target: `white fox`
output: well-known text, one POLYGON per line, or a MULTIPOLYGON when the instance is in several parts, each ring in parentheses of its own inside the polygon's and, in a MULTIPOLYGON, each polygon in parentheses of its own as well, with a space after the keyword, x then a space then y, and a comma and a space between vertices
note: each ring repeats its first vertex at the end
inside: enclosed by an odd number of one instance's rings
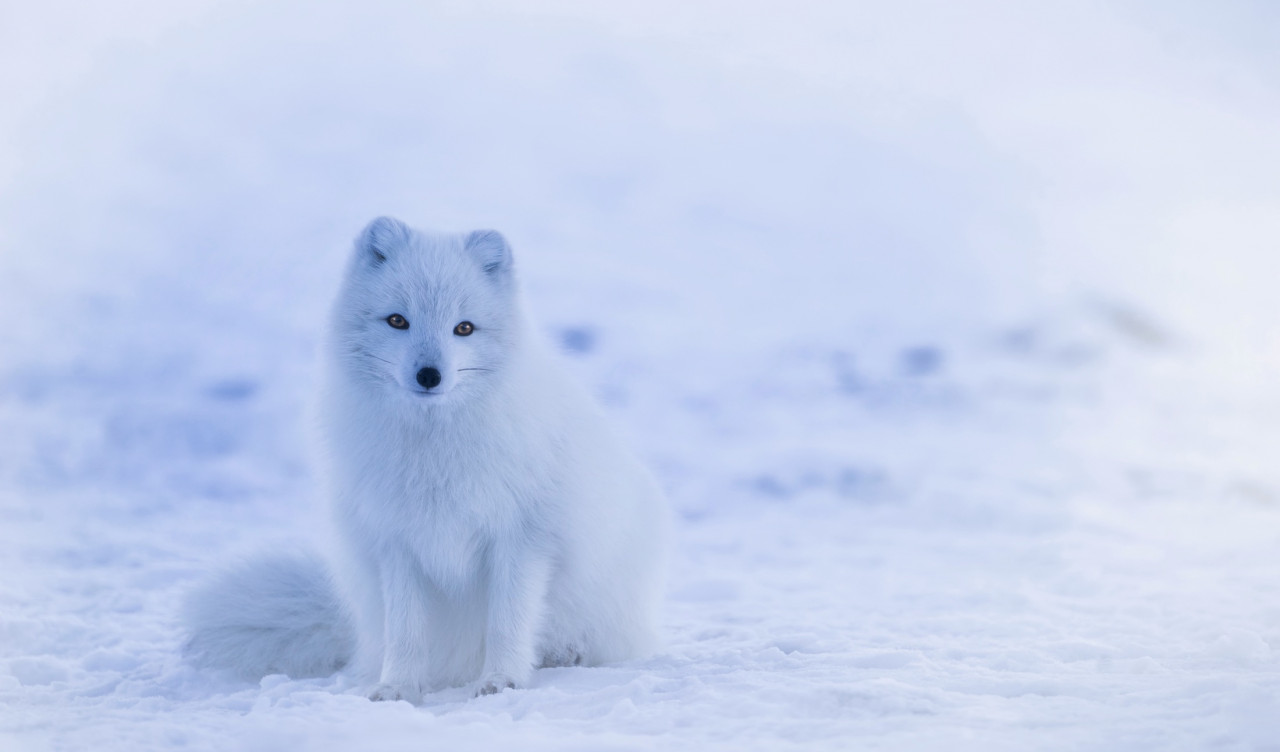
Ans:
POLYGON ((393 219, 378 218, 359 235, 332 317, 319 407, 337 544, 329 557, 274 555, 248 562, 195 590, 187 605, 188 651, 198 662, 254 678, 279 671, 296 677, 324 675, 348 665, 374 698, 420 701, 424 692, 471 683, 479 695, 525 685, 537 666, 592 665, 638 657, 653 647, 667 525, 665 501, 647 471, 627 452, 537 339, 520 308, 509 245, 496 231, 451 235, 418 232, 393 219))

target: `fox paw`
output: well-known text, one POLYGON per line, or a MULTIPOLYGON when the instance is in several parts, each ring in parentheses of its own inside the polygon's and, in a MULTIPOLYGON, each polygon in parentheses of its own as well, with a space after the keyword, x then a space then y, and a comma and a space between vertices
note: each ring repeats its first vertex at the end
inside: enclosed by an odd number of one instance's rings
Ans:
POLYGON ((542 668, 553 668, 579 666, 584 663, 582 655, 575 649, 566 647, 561 649, 546 652, 539 667, 542 668))
POLYGON ((516 685, 513 679, 503 674, 493 674, 481 681, 475 693, 475 697, 496 694, 506 689, 514 689, 516 685))
POLYGON ((396 701, 403 700, 415 705, 420 704, 422 697, 422 692, 416 687, 383 683, 373 688, 368 694, 369 699, 373 701, 396 701))

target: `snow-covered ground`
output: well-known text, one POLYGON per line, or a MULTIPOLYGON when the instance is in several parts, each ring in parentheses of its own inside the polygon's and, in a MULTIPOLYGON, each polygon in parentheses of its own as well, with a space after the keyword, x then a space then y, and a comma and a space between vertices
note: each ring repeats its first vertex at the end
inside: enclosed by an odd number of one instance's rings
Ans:
POLYGON ((0 750, 275 749, 1280 749, 1280 301, 1280 13, 1272 3, 1060 2, 504 4, 8 3, 0 11, 0 586, 0 750), (378 213, 441 229, 499 228, 512 240, 532 311, 667 487, 678 519, 662 651, 628 665, 539 671, 531 688, 473 700, 462 689, 429 697, 423 707, 367 701, 345 677, 248 685, 194 670, 180 659, 177 602, 211 568, 249 550, 308 541, 324 522, 307 443, 316 343, 351 237, 378 213))

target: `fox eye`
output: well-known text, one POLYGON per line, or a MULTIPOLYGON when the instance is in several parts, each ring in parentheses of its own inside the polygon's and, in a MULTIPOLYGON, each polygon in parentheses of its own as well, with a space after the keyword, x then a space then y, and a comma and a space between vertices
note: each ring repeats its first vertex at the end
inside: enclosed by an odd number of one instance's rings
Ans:
POLYGON ((454 328, 453 333, 458 336, 468 336, 474 332, 474 325, 468 321, 463 321, 454 328))
POLYGON ((409 323, 401 314, 391 314, 386 320, 389 325, 397 329, 406 329, 409 327, 409 323))

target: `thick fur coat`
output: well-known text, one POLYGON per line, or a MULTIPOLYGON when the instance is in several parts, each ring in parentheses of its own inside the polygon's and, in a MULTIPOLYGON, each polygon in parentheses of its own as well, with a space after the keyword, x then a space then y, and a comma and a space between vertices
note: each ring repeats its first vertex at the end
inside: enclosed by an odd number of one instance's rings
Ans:
POLYGON ((592 665, 637 657, 653 647, 666 529, 665 504, 651 477, 622 445, 536 336, 522 312, 509 245, 496 231, 449 235, 419 232, 393 219, 379 218, 361 233, 332 314, 320 404, 325 470, 332 505, 336 544, 324 563, 312 556, 272 555, 228 571, 194 593, 188 604, 189 652, 199 661, 252 677, 275 671, 297 676, 324 674, 347 665, 377 699, 420 700, 424 692, 470 683, 482 695, 525 684, 537 666, 592 665))

